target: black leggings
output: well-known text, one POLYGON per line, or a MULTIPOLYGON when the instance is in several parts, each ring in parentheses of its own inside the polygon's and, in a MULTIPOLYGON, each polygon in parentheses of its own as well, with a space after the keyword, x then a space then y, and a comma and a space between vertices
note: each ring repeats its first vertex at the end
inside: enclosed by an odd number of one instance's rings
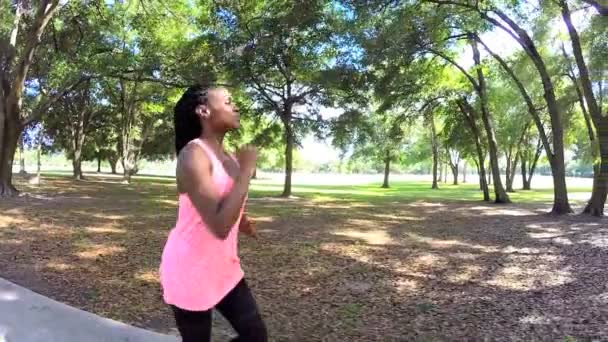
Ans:
MULTIPOLYGON (((245 341, 252 342, 267 342, 267 331, 258 309, 256 302, 244 278, 237 285, 227 296, 223 298, 215 308, 226 318, 238 334, 237 338, 233 339, 233 342, 245 341)), ((206 342, 211 341, 212 313, 212 309, 205 311, 189 311, 172 306, 174 313, 178 329, 182 337, 182 342, 206 342)))

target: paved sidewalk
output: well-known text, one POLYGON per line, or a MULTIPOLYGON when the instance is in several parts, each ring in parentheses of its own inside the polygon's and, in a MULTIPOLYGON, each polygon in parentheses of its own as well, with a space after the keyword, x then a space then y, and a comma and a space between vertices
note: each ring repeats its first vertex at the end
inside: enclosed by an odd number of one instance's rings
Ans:
POLYGON ((178 338, 152 332, 98 316, 60 303, 0 278, 0 342, 177 342, 178 338))

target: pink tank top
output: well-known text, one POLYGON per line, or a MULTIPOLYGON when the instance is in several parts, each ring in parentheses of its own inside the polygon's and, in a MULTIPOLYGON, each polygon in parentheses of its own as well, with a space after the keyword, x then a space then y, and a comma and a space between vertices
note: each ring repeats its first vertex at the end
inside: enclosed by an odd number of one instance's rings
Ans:
MULTIPOLYGON (((160 269, 160 277, 164 300, 168 304, 190 311, 205 311, 214 307, 237 285, 244 276, 240 263, 237 250, 238 238, 238 226, 244 209, 241 209, 241 215, 225 240, 217 238, 206 226, 187 194, 179 194, 179 209, 177 223, 170 233, 162 254, 160 269)), ((233 180, 227 173, 222 164, 209 147, 199 139, 191 141, 203 148, 212 164, 212 180, 221 197, 225 196, 233 187, 233 180)))

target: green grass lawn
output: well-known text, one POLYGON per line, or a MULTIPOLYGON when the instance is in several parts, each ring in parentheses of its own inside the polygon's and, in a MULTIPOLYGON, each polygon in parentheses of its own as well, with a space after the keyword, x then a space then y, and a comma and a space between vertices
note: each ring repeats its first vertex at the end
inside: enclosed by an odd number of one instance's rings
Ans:
MULTIPOLYGON (((431 190, 431 182, 407 181, 405 182, 392 182, 390 189, 383 189, 377 183, 354 185, 308 185, 294 184, 292 189, 293 196, 316 201, 352 201, 356 202, 413 201, 417 200, 428 201, 481 201, 483 196, 477 185, 471 184, 450 185, 441 183, 439 190, 431 190)), ((509 195, 514 203, 551 203, 553 198, 553 190, 547 188, 527 191, 517 190, 509 195)), ((282 192, 283 184, 268 180, 261 179, 252 181, 250 198, 271 197, 276 196, 282 192)), ((140 176, 134 178, 136 182, 146 183, 153 182, 174 183, 174 177, 140 176)), ((573 198, 583 197, 590 194, 591 188, 572 187, 568 189, 573 198)), ((493 187, 490 187, 491 198, 493 195, 493 187)), ((573 199, 575 203, 580 200, 573 199)))

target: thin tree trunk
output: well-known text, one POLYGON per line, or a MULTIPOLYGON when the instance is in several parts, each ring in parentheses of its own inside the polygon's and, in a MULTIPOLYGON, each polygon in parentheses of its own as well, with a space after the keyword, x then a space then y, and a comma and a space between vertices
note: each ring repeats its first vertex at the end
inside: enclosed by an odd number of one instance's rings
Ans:
POLYGON ((512 152, 512 148, 511 148, 505 153, 506 157, 506 165, 505 174, 506 180, 505 178, 506 190, 508 192, 513 192, 512 187, 511 175, 512 163, 511 157, 512 152), (510 189, 509 185, 511 184, 511 191, 508 189, 510 189))
POLYGON ((83 180, 82 163, 82 161, 80 155, 76 156, 75 154, 73 162, 72 160, 73 168, 73 178, 76 180, 83 180))
POLYGON ((492 168, 490 168, 492 167, 488 168, 488 178, 487 182, 491 187, 493 178, 492 175, 492 168))
POLYGON ((473 107, 472 107, 464 97, 456 101, 456 102, 461 112, 465 117, 474 138, 478 161, 477 159, 476 165, 478 170, 480 189, 483 193, 484 201, 490 201, 489 189, 486 181, 485 158, 481 142, 480 133, 476 121, 477 116, 473 107))
POLYGON ((521 160, 521 176, 523 185, 522 189, 525 190, 530 190, 530 183, 528 182, 527 173, 526 159, 523 154, 523 152, 521 152, 522 154, 520 158, 521 160))
POLYGON ((388 150, 384 161, 385 165, 384 175, 384 179, 383 183, 382 188, 389 188, 389 183, 390 165, 391 161, 390 157, 390 153, 388 150))
POLYGON ((531 161, 530 166, 528 172, 528 178, 527 183, 529 188, 526 190, 530 190, 531 188, 532 177, 533 177, 538 161, 539 160, 542 153, 542 145, 540 139, 537 145, 537 146, 533 160, 531 161))
POLYGON ((37 148, 37 175, 36 182, 39 186, 41 183, 41 168, 42 164, 41 160, 42 150, 42 132, 39 133, 37 148))
POLYGON ((511 167, 508 173, 507 186, 507 191, 510 192, 516 192, 513 188, 514 179, 516 175, 516 172, 519 161, 519 153, 517 153, 516 152, 514 161, 511 163, 511 167))
POLYGON ((438 173, 439 155, 437 139, 436 129, 434 121, 434 117, 433 112, 429 110, 428 114, 430 129, 431 127, 432 156, 433 154, 432 177, 433 175, 432 185, 432 189, 439 189, 438 182, 438 173))
POLYGON ((25 158, 24 139, 24 134, 23 132, 20 136, 19 141, 19 151, 20 169, 19 174, 22 175, 27 175, 27 173, 25 167, 25 158))
POLYGON ((444 164, 444 168, 443 183, 446 183, 447 185, 448 171, 448 164, 447 162, 444 164))
POLYGON ((290 109, 286 110, 282 117, 285 131, 285 177, 283 193, 282 192, 281 197, 287 198, 291 196, 292 192, 292 183, 293 161, 294 134, 291 119, 291 113, 290 109))
POLYGON ((481 105, 482 121, 486 130, 488 142, 488 148, 494 184, 495 200, 496 203, 511 203, 510 199, 504 188, 502 183, 498 161, 498 150, 492 118, 487 105, 488 101, 487 99, 485 79, 482 69, 480 55, 476 39, 470 39, 470 44, 473 50, 473 57, 475 62, 478 82, 478 87, 477 91, 480 98, 481 105))
POLYGON ((108 159, 111 169, 111 173, 113 174, 117 174, 117 163, 118 161, 116 157, 109 157, 108 159))
POLYGON ((98 161, 97 166, 98 166, 97 169, 97 173, 101 173, 101 163, 102 161, 101 154, 98 153, 97 156, 97 163, 98 161))
POLYGON ((462 183, 465 184, 467 183, 467 161, 465 160, 463 164, 463 171, 462 183))

